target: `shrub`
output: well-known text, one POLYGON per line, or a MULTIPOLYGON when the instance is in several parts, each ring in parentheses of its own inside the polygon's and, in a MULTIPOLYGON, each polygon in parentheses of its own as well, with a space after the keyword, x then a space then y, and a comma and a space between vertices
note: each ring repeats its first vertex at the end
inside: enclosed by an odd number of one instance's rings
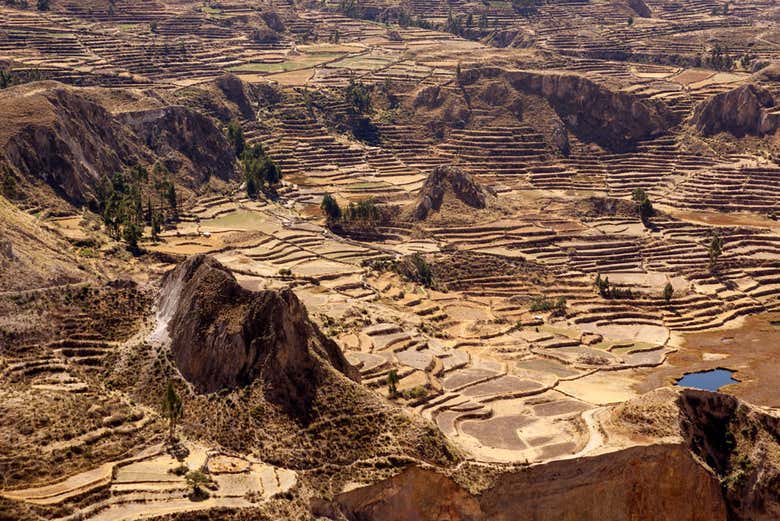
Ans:
POLYGON ((664 288, 663 292, 663 296, 664 300, 668 303, 671 301, 674 291, 673 287, 671 283, 667 283, 664 288))
POLYGON ((566 299, 563 297, 558 297, 557 299, 553 299, 544 297, 540 297, 533 300, 530 306, 530 312, 551 312, 551 316, 564 316, 566 312, 566 299))
POLYGON ((191 489, 190 499, 194 501, 207 499, 209 495, 207 491, 202 488, 211 484, 211 479, 204 473, 198 470, 187 472, 185 478, 188 485, 191 489))

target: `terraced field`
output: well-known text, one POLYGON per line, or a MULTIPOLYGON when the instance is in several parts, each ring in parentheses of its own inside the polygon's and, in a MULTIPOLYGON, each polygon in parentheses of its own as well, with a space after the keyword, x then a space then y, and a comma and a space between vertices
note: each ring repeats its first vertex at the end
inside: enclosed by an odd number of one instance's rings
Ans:
MULTIPOLYGON (((277 2, 89 1, 54 0, 46 12, 0 3, 0 67, 15 84, 47 79, 84 88, 89 101, 112 98, 111 114, 127 123, 141 101, 201 111, 219 132, 238 124, 247 147, 259 144, 284 175, 279 184, 250 199, 238 159, 233 173, 209 172, 204 183, 179 183, 180 204, 154 241, 147 226, 138 259, 106 232, 94 207, 65 200, 54 210, 42 198, 17 204, 47 231, 68 242, 86 281, 58 280, 32 291, 2 291, 2 328, 23 330, 0 353, 0 419, 22 418, 24 432, 0 428, 0 495, 56 519, 140 519, 210 509, 273 508, 279 498, 297 497, 301 481, 338 469, 359 477, 320 485, 326 495, 359 486, 405 458, 392 455, 334 465, 314 444, 287 449, 312 455, 294 469, 286 468, 270 443, 250 453, 226 449, 213 437, 213 425, 200 425, 202 438, 181 439, 188 455, 178 459, 162 447, 166 424, 158 412, 116 389, 134 385, 133 362, 146 355, 164 375, 150 295, 173 265, 194 254, 209 254, 229 269, 244 289, 292 289, 317 324, 360 372, 361 386, 442 432, 459 458, 477 466, 534 465, 608 452, 637 442, 609 431, 615 407, 694 371, 729 367, 738 383, 723 390, 772 410, 780 407, 776 390, 765 390, 780 366, 768 344, 777 341, 776 313, 780 312, 780 184, 776 127, 764 132, 753 127, 780 121, 774 101, 780 92, 774 61, 779 58, 775 5, 759 0, 725 5, 709 0, 632 2, 552 1, 525 12, 508 2, 368 1, 349 11, 344 2, 324 1, 316 6, 277 2), (487 202, 479 206, 445 192, 441 205, 420 219, 416 210, 436 197, 425 189, 434 169, 447 165, 467 177, 487 202), (327 194, 342 206, 372 200, 382 217, 368 224, 326 219, 319 206, 327 194), (707 134, 701 115, 715 113, 724 128, 734 122, 712 101, 736 92, 743 112, 755 117, 736 130, 707 134), (209 500, 191 502, 184 472, 201 469, 215 481, 209 500), (430 269, 429 281, 403 270, 410 258, 430 269), (357 107, 354 88, 368 91, 368 108, 357 107), (638 195, 645 193, 655 210, 643 216, 638 195), (30 404, 59 412, 42 420, 30 404), (29 321, 46 332, 28 333, 29 321), (773 103, 754 102, 765 93, 773 103)), ((167 145, 148 166, 177 165, 178 151, 167 145)), ((141 204, 162 211, 164 186, 141 204)), ((96 178, 92 163, 76 156, 77 170, 96 178)), ((56 182, 56 167, 36 177, 38 186, 56 182)), ((26 100, 58 84, 42 83, 19 98, 26 100)), ((157 128, 145 138, 151 148, 166 132, 157 128)), ((247 427, 227 415, 223 425, 238 431, 247 427)), ((0 262, 16 255, 0 241, 0 262)), ((21 147, 9 148, 8 161, 22 157, 21 147)), ((224 410, 240 410, 239 398, 224 410)))

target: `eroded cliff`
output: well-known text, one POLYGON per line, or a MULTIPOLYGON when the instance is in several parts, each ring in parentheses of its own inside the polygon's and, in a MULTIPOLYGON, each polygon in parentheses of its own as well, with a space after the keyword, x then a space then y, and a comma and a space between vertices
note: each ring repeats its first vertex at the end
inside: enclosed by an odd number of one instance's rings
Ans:
POLYGON ((316 389, 327 371, 336 370, 355 380, 359 379, 358 373, 346 360, 336 344, 324 336, 310 320, 303 305, 291 290, 251 292, 240 286, 230 271, 211 257, 199 255, 187 260, 166 276, 161 292, 161 308, 171 315, 165 317, 174 361, 181 374, 200 391, 207 393, 248 385, 257 380, 262 382, 267 399, 297 413, 303 413, 308 409, 316 389))

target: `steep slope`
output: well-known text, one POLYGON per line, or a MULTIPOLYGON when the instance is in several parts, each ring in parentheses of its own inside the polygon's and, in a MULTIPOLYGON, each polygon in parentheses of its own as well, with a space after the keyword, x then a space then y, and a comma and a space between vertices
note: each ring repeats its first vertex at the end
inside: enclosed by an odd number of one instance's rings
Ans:
POLYGON ((342 494, 337 500, 341 510, 349 519, 370 519, 378 521, 396 519, 427 519, 432 520, 459 519, 465 521, 526 519, 536 521, 558 520, 615 521, 638 519, 645 521, 663 521, 671 518, 689 521, 725 521, 725 507, 716 479, 695 462, 683 445, 659 445, 632 448, 599 456, 568 461, 559 461, 522 470, 503 473, 480 496, 473 496, 449 478, 432 470, 411 467, 390 480, 342 494), (697 502, 691 502, 690 497, 697 497, 697 502))
POLYGON ((0 196, 0 287, 4 291, 18 291, 74 282, 87 278, 88 274, 77 268, 77 262, 66 253, 68 249, 64 241, 42 228, 36 219, 14 207, 6 198, 0 196))
POLYGON ((94 196, 95 184, 103 177, 138 163, 148 165, 161 160, 178 182, 188 188, 196 188, 213 176, 226 180, 232 178, 234 170, 231 148, 225 137, 209 118, 189 108, 166 105, 160 98, 133 91, 70 87, 54 82, 37 82, 0 91, 0 111, 4 116, 0 129, 0 161, 14 169, 21 177, 31 183, 43 181, 68 202, 79 206, 88 203, 94 196))

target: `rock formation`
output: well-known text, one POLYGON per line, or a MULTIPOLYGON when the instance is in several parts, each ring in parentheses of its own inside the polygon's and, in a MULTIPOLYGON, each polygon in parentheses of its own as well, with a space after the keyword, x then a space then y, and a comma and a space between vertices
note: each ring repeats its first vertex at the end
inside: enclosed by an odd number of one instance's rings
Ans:
POLYGON ((714 96, 704 101, 697 106, 692 117, 692 124, 700 132, 705 135, 710 135, 722 132, 728 132, 740 137, 746 135, 763 135, 773 133, 780 129, 780 116, 777 112, 772 94, 765 88, 752 84, 747 84, 737 88, 714 96))
POLYGON ((200 255, 187 260, 166 276, 161 293, 161 318, 170 336, 173 358, 181 374, 200 392, 208 393, 250 384, 256 380, 261 381, 268 399, 296 413, 305 413, 315 391, 325 372, 336 370, 355 380, 359 379, 357 371, 348 363, 335 343, 324 336, 310 320, 303 305, 291 290, 253 292, 241 287, 231 273, 213 258, 200 255))
POLYGON ((515 88, 521 91, 542 96, 551 104, 564 122, 585 140, 595 142, 606 147, 619 150, 630 147, 635 141, 663 134, 677 122, 677 118, 663 103, 640 98, 630 94, 611 90, 584 77, 574 74, 547 73, 527 71, 512 71, 506 73, 508 79, 515 88))
POLYGON ((681 425, 684 436, 694 453, 704 461, 721 479, 729 511, 729 519, 743 521, 766 521, 780 519, 780 418, 740 401, 730 395, 694 390, 687 390, 680 394, 679 403, 682 415, 681 425))
POLYGON ((416 220, 424 220, 431 212, 438 211, 446 199, 453 199, 472 208, 481 209, 486 208, 488 199, 491 195, 468 174, 456 167, 450 166, 441 166, 435 168, 427 178, 421 189, 414 207, 412 216, 416 220))
POLYGON ((556 462, 501 474, 488 488, 478 495, 472 495, 449 478, 434 471, 412 467, 388 480, 342 494, 336 500, 342 512, 351 520, 370 519, 378 521, 396 519, 456 520, 467 521, 487 520, 506 521, 517 519, 540 521, 568 519, 586 521, 624 521, 628 519, 640 519, 644 521, 663 521, 671 518, 695 521, 726 521, 726 510, 717 479, 696 462, 684 446, 674 444, 636 447, 594 457, 556 462))

